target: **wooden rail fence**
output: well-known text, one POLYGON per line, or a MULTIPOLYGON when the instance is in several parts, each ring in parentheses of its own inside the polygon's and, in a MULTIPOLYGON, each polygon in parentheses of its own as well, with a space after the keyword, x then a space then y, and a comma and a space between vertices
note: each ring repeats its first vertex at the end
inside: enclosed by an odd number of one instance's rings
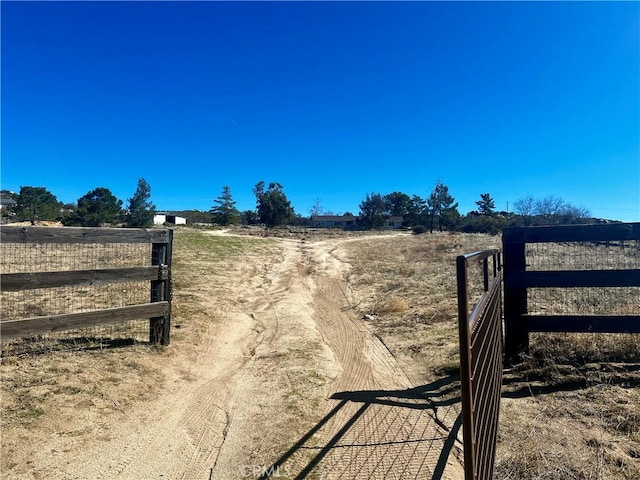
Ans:
POLYGON ((499 251, 494 249, 462 255, 457 258, 457 276, 459 319, 460 365, 463 429, 465 479, 470 480, 492 480, 497 438, 503 366, 502 337, 502 307, 501 298, 502 276, 499 251), (484 294, 469 314, 469 298, 468 271, 470 266, 479 263, 482 268, 484 294), (491 269, 489 264, 491 258, 491 269))
MULTIPOLYGON (((490 250, 458 256, 457 263, 461 386, 464 438, 465 479, 492 479, 494 465, 501 390, 503 362, 516 363, 529 346, 529 332, 571 332, 640 333, 640 315, 612 313, 622 301, 630 311, 640 311, 640 296, 635 288, 640 287, 640 223, 620 224, 507 228, 503 232, 503 270, 501 266, 499 250, 490 250), (596 288, 631 289, 631 293, 611 294, 612 299, 603 305, 604 312, 592 314, 548 314, 528 312, 529 289, 586 289, 596 288), (468 275, 471 266, 480 264, 482 271, 484 292, 470 314, 468 275), (527 249, 533 244, 557 244, 553 255, 542 249, 540 255, 545 260, 538 265, 528 264, 527 249), (501 292, 504 294, 504 312, 505 332, 503 353, 501 292), (579 254, 569 261, 565 258, 577 250, 579 254), (493 268, 489 269, 489 259, 493 259, 493 268)), ((573 308, 577 305, 562 305, 567 300, 561 296, 559 308, 573 308)), ((542 305, 546 309, 555 305, 542 305)))
POLYGON ((533 288, 618 287, 640 287, 640 268, 610 269, 589 269, 528 271, 526 252, 526 244, 555 243, 572 244, 587 243, 606 246, 609 242, 636 242, 633 248, 637 249, 640 238, 640 223, 621 224, 525 227, 504 229, 503 236, 504 271, 505 356, 508 363, 517 362, 520 354, 528 350, 530 332, 588 332, 611 333, 640 333, 640 316, 607 313, 586 315, 565 314, 561 315, 529 314, 527 289, 533 288))
POLYGON ((151 244, 150 265, 136 267, 47 272, 37 271, 26 273, 1 273, 0 278, 0 289, 5 292, 14 292, 24 290, 131 282, 150 282, 150 303, 74 313, 5 320, 0 321, 0 334, 3 339, 16 338, 141 319, 150 318, 149 342, 168 345, 170 341, 171 302, 171 267, 173 231, 169 229, 140 229, 49 227, 24 227, 2 226, 0 230, 0 241, 4 244, 16 243, 53 244, 131 244, 142 243, 151 244))

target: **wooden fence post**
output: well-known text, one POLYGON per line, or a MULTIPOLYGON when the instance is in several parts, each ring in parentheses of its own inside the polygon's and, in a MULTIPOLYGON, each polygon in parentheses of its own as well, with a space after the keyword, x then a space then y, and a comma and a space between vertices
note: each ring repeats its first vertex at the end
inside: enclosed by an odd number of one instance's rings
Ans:
POLYGON ((519 362, 520 354, 528 351, 529 345, 529 330, 524 316, 527 312, 527 292, 526 288, 513 287, 510 280, 513 273, 526 271, 525 244, 522 229, 508 228, 503 231, 503 260, 504 282, 504 308, 505 330, 505 362, 508 366, 519 362))
POLYGON ((151 261, 152 265, 165 266, 168 270, 166 278, 160 278, 160 267, 158 280, 151 281, 151 303, 163 301, 169 301, 165 315, 158 317, 154 317, 150 319, 150 325, 149 340, 151 344, 169 345, 170 341, 171 294, 171 265, 172 251, 173 231, 169 229, 168 234, 167 243, 152 243, 152 256, 151 261))
POLYGON ((165 264, 168 269, 167 276, 164 282, 164 300, 168 301, 167 312, 164 317, 163 334, 161 342, 162 345, 169 345, 170 341, 171 310, 171 306, 173 293, 172 274, 172 261, 173 229, 168 229, 167 233, 168 233, 167 245, 165 255, 165 264))

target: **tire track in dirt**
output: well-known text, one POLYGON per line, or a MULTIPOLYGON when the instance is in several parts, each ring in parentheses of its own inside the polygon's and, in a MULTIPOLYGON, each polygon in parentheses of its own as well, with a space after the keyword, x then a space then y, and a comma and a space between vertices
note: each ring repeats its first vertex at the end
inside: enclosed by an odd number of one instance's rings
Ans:
POLYGON ((252 302, 260 303, 260 309, 255 311, 254 316, 264 329, 259 340, 254 347, 254 353, 241 373, 242 378, 231 402, 232 410, 229 432, 212 475, 215 479, 248 478, 271 460, 274 445, 273 434, 283 439, 293 435, 300 422, 297 413, 299 396, 308 395, 304 402, 312 403, 314 395, 303 380, 322 372, 331 372, 333 360, 327 347, 321 345, 321 338, 312 319, 313 309, 311 291, 308 279, 308 265, 305 261, 300 241, 280 240, 284 256, 272 264, 267 276, 269 281, 265 288, 255 292, 252 302))
MULTIPOLYGON (((112 478, 129 479, 162 478, 189 479, 208 478, 227 436, 232 420, 230 405, 234 397, 238 374, 250 359, 256 348, 265 338, 265 329, 252 311, 259 312, 268 308, 272 299, 263 292, 271 289, 273 279, 268 277, 268 270, 254 265, 238 265, 239 274, 229 281, 237 298, 229 299, 222 311, 224 318, 219 324, 211 324, 204 334, 194 362, 184 367, 196 381, 187 384, 174 370, 164 394, 146 408, 152 413, 132 412, 131 417, 138 420, 119 425, 119 435, 107 445, 93 448, 61 468, 47 469, 47 478, 78 479, 112 478)), ((214 293, 209 291, 210 298, 214 293)))
MULTIPOLYGON (((229 269, 223 286, 209 285, 203 277, 203 290, 198 292, 202 308, 215 308, 222 317, 203 331, 196 355, 174 356, 178 365, 167 369, 167 387, 158 399, 131 413, 127 421, 119 425, 112 441, 88 448, 64 464, 42 470, 49 479, 113 479, 217 479, 258 478, 260 466, 267 467, 340 400, 329 397, 342 391, 348 400, 304 448, 286 462, 287 473, 301 469, 334 438, 335 442, 313 469, 320 478, 361 479, 414 478, 432 471, 446 434, 434 420, 435 412, 428 400, 401 396, 412 386, 390 353, 349 305, 345 278, 349 268, 340 249, 341 240, 310 243, 277 238, 280 253, 257 264, 241 263, 229 269), (229 298, 215 300, 222 290, 229 298)), ((449 461, 450 478, 460 478, 461 469, 449 461)))
MULTIPOLYGON (((355 479, 421 478, 434 472, 449 431, 437 421, 436 410, 427 399, 412 398, 396 399, 393 392, 405 392, 412 386, 384 344, 368 328, 349 305, 345 278, 348 267, 340 258, 340 250, 334 244, 319 243, 312 246, 310 256, 315 271, 314 318, 324 340, 331 349, 340 364, 341 374, 331 387, 331 393, 348 392, 346 398, 355 398, 371 395, 368 400, 361 399, 348 402, 328 421, 314 440, 316 450, 323 456, 315 470, 322 478, 355 479), (333 442, 330 450, 326 450, 327 441, 333 442), (366 391, 378 391, 378 398, 366 391)), ((454 457, 447 461, 442 478, 463 478, 461 463, 454 457)), ((325 414, 335 407, 335 402, 329 401, 325 410, 325 414)))

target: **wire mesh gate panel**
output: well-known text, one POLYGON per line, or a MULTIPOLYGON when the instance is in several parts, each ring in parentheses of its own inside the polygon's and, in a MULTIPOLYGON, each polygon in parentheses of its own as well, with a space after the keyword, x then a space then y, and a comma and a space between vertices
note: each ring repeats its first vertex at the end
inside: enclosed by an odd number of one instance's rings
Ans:
POLYGON ((91 339, 120 338, 165 343, 169 342, 170 308, 170 275, 172 231, 139 229, 22 227, 2 226, 0 230, 0 241, 2 320, 0 324, 4 352, 16 349, 18 344, 24 349, 57 341, 58 346, 75 344, 71 339, 91 339))
POLYGON ((640 223, 514 228, 505 229, 503 237, 505 305, 505 344, 507 361, 517 361, 519 354, 528 350, 529 332, 588 332, 611 333, 640 333, 640 223))
POLYGON ((500 254, 498 250, 487 250, 457 257, 457 269, 462 407, 464 448, 465 479, 492 479, 496 448, 503 367, 502 330, 502 311, 501 298, 502 276, 500 261, 500 254), (469 298, 470 292, 469 279, 475 268, 476 275, 482 276, 482 282, 472 282, 483 286, 483 294, 469 315, 469 298))

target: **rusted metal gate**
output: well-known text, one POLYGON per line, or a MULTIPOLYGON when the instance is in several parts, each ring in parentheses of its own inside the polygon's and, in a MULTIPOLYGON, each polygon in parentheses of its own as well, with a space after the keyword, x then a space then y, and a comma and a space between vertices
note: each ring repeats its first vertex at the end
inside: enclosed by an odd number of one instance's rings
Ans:
POLYGON ((502 329, 502 304, 501 300, 502 274, 499 251, 494 249, 458 256, 457 261, 457 269, 461 380, 465 475, 465 479, 492 479, 497 437, 503 366, 502 329), (474 266, 482 268, 483 292, 478 302, 469 315, 469 297, 470 293, 469 272, 474 266))

